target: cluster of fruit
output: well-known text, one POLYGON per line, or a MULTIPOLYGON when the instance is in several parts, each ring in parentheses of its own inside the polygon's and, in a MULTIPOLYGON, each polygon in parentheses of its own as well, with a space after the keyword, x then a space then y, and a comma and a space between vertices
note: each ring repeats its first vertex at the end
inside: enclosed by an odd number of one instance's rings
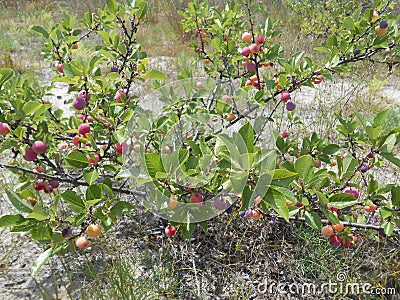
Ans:
MULTIPOLYGON (((100 225, 96 224, 90 224, 86 229, 86 234, 91 238, 95 238, 99 237, 102 231, 102 227, 100 225)), ((77 248, 82 249, 86 248, 89 244, 89 240, 86 236, 82 235, 75 239, 75 244, 77 248)), ((71 228, 72 227, 67 227, 62 230, 62 235, 64 238, 68 238, 72 236, 73 232, 71 228)))
POLYGON ((355 245, 358 241, 358 237, 357 235, 353 233, 349 233, 348 235, 342 235, 341 237, 340 233, 342 233, 344 229, 344 225, 341 223, 337 224, 327 225, 323 227, 322 226, 321 232, 323 236, 329 237, 330 241, 330 244, 334 246, 338 246, 340 245, 344 248, 351 248, 355 246, 355 245))
MULTIPOLYGON (((43 191, 48 194, 52 192, 53 192, 53 190, 58 188, 59 186, 59 181, 57 180, 47 180, 49 181, 43 180, 39 180, 34 183, 34 189, 37 191, 43 191)), ((43 174, 46 172, 44 168, 40 167, 38 167, 33 169, 34 172, 43 174)), ((41 179, 40 175, 34 175, 35 178, 41 179)))

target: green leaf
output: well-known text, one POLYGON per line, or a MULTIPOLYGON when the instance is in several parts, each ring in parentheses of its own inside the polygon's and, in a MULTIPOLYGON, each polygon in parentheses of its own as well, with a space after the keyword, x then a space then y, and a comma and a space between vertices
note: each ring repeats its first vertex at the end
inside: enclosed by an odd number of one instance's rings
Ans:
POLYGON ((249 153, 253 153, 254 151, 254 143, 255 133, 253 128, 251 124, 248 122, 239 129, 239 133, 240 135, 243 139, 247 147, 247 149, 249 153))
POLYGON ((28 218, 35 219, 39 221, 43 221, 49 218, 49 216, 46 211, 45 211, 41 205, 37 204, 34 208, 32 212, 25 217, 28 218))
POLYGON ((157 70, 148 70, 143 76, 142 74, 142 78, 156 80, 166 81, 168 79, 166 75, 162 72, 157 70))
POLYGON ((37 259, 35 261, 32 266, 32 271, 31 275, 32 277, 36 276, 36 275, 41 268, 48 260, 52 255, 52 248, 50 248, 45 251, 46 252, 41 253, 37 259))
POLYGON ((145 1, 141 3, 143 5, 139 8, 139 12, 138 10, 137 15, 138 19, 142 19, 146 14, 148 9, 148 6, 147 1, 145 1))
POLYGON ((301 156, 308 154, 306 153, 310 153, 311 149, 311 141, 306 137, 305 137, 302 142, 302 145, 300 155, 303 155, 301 156))
POLYGON ((295 165, 295 170, 299 175, 300 178, 305 180, 305 181, 313 174, 314 168, 313 158, 309 155, 304 155, 306 156, 302 156, 296 160, 295 165))
POLYGON ((34 240, 40 243, 46 243, 51 241, 52 239, 53 233, 52 229, 49 224, 45 223, 39 223, 31 229, 30 232, 31 235, 34 240))
POLYGON ((111 208, 110 212, 114 213, 116 215, 122 215, 129 214, 135 208, 131 203, 124 201, 119 201, 111 208))
POLYGON ((344 208, 348 206, 352 206, 356 204, 358 202, 353 195, 345 193, 339 193, 341 194, 336 194, 330 197, 329 198, 329 205, 335 208, 339 208, 340 209, 344 208))
POLYGON ((196 142, 189 140, 186 141, 186 142, 190 147, 194 153, 196 155, 200 156, 202 154, 200 148, 196 143, 196 142))
POLYGON ((4 68, 0 69, 0 88, 8 81, 14 76, 14 71, 12 69, 8 68, 4 68))
POLYGON ((204 232, 206 233, 208 229, 208 221, 205 221, 198 223, 204 232))
POLYGON ((85 209, 85 205, 81 197, 80 197, 75 193, 77 192, 72 191, 68 190, 70 191, 65 191, 65 192, 61 194, 61 196, 70 206, 72 211, 78 214, 82 213, 85 209))
POLYGON ((145 162, 147 171, 149 175, 153 178, 155 178, 157 173, 158 172, 165 173, 164 166, 163 168, 163 163, 161 159, 161 155, 158 153, 146 153, 145 156, 145 162))
POLYGON ((244 190, 243 188, 242 196, 241 200, 242 200, 241 210, 245 210, 249 208, 249 204, 251 199, 252 193, 249 187, 250 186, 245 186, 244 190))
POLYGON ((234 134, 233 138, 226 134, 222 134, 218 135, 217 139, 221 141, 221 143, 216 143, 215 147, 215 151, 219 151, 219 146, 224 145, 228 149, 229 157, 232 167, 232 169, 238 170, 249 169, 249 155, 246 153, 247 147, 241 136, 237 132, 236 135, 234 134), (240 157, 243 153, 247 154, 243 157, 240 157))
POLYGON ((388 136, 387 136, 384 141, 381 150, 381 152, 390 153, 392 152, 395 145, 397 141, 397 138, 396 134, 392 134, 388 136))
POLYGON ((106 0, 106 3, 108 8, 110 12, 115 14, 117 12, 116 5, 116 1, 114 0, 106 0))
POLYGON ((3 227, 9 227, 17 225, 24 222, 25 220, 25 219, 22 215, 18 214, 16 215, 5 215, 1 217, 0 218, 0 228, 3 227))
POLYGON ((48 33, 43 27, 39 26, 33 26, 31 29, 31 30, 41 34, 45 39, 48 39, 49 38, 49 34, 48 33))
POLYGON ((315 47, 314 50, 323 52, 328 53, 332 52, 327 48, 322 46, 317 46, 319 47, 315 47))
POLYGON ((324 193, 323 193, 319 191, 317 191, 317 196, 320 204, 322 205, 326 205, 330 202, 329 201, 324 193))
POLYGON ((322 149, 322 152, 325 154, 331 155, 336 153, 340 148, 338 145, 334 144, 329 144, 331 145, 328 145, 322 149))
POLYGON ((286 198, 284 194, 277 190, 273 188, 269 188, 266 194, 263 198, 278 214, 279 216, 283 218, 288 222, 289 222, 289 211, 287 206, 286 205, 286 198))
POLYGON ((271 185, 281 186, 286 187, 290 186, 289 185, 298 175, 297 173, 289 171, 285 169, 276 169, 274 170, 273 179, 271 185))
POLYGON ((321 210, 328 219, 332 224, 339 224, 340 222, 339 218, 334 214, 332 214, 334 213, 326 208, 322 207, 321 206, 321 210))
POLYGON ((232 192, 238 193, 242 191, 245 187, 246 186, 249 175, 249 173, 247 172, 241 172, 239 173, 233 173, 229 178, 229 179, 232 184, 232 192))
POLYGON ((379 187, 377 180, 376 180, 371 176, 368 184, 367 191, 370 194, 374 193, 379 187))
POLYGON ((83 70, 81 65, 78 65, 78 63, 73 61, 68 63, 66 62, 64 62, 63 67, 63 71, 65 76, 72 78, 76 76, 82 76, 83 74, 83 70))
POLYGON ((188 240, 193 234, 195 230, 196 226, 196 224, 192 223, 185 223, 180 226, 180 227, 182 234, 185 240, 188 240))
POLYGON ((393 206, 397 206, 400 207, 400 186, 393 186, 391 190, 391 201, 393 205, 393 206))
POLYGON ((384 219, 385 219, 392 216, 393 215, 393 211, 390 208, 384 207, 380 209, 379 212, 383 220, 384 219))
POLYGON ((90 185, 86 191, 86 196, 85 207, 88 208, 96 204, 102 200, 102 190, 101 186, 97 185, 90 185))
POLYGON ((99 174, 97 170, 86 170, 83 172, 83 176, 86 182, 90 185, 91 185, 98 179, 99 175, 99 174))
POLYGON ((38 225, 38 221, 34 219, 26 219, 24 222, 17 224, 11 228, 10 232, 25 232, 30 231, 30 230, 38 225))
POLYGON ((5 191, 7 195, 8 198, 12 204, 18 211, 27 213, 31 213, 33 209, 32 205, 25 199, 19 196, 19 195, 12 191, 6 188, 5 191))
POLYGON ((220 52, 221 50, 220 45, 221 47, 221 40, 218 38, 213 38, 211 41, 211 46, 217 51, 215 52, 220 52))
POLYGON ((385 234, 388 236, 391 236, 393 234, 394 228, 394 223, 390 222, 387 222, 383 224, 385 234))
POLYGON ((318 231, 320 231, 322 227, 322 223, 321 219, 317 213, 313 212, 305 211, 305 219, 307 224, 314 229, 318 231))
POLYGON ((350 30, 354 29, 354 21, 351 17, 347 17, 343 22, 343 26, 347 29, 350 30))
POLYGON ((263 104, 264 102, 264 97, 265 91, 263 90, 259 90, 255 95, 254 97, 257 102, 263 104))
POLYGON ((374 128, 381 126, 385 126, 385 121, 389 113, 389 109, 379 112, 374 118, 373 125, 374 128))
POLYGON ((400 159, 395 156, 394 155, 393 153, 381 152, 380 155, 390 162, 397 166, 398 167, 400 167, 400 159))
POLYGON ((24 114, 28 116, 34 113, 38 110, 44 105, 38 101, 29 101, 24 104, 23 109, 24 114))
POLYGON ((80 152, 70 152, 65 158, 66 166, 68 166, 81 169, 87 167, 89 164, 88 158, 82 153, 80 152))
MULTIPOLYGON (((339 175, 342 180, 346 179, 353 174, 354 171, 358 164, 358 162, 354 157, 350 156, 346 156, 342 162, 341 163, 342 168, 339 168, 339 175)), ((338 165, 339 167, 339 162, 338 165)))

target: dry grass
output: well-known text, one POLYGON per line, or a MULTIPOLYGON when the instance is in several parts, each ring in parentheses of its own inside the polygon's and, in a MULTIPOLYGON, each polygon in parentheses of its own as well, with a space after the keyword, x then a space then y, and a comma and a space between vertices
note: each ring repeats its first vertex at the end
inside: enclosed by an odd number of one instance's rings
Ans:
MULTIPOLYGON (((332 282, 341 283, 336 278, 337 274, 345 273, 347 283, 369 283, 374 287, 394 288, 400 292, 399 277, 400 241, 396 238, 386 239, 382 237, 381 242, 374 242, 362 232, 357 232, 362 240, 355 249, 349 250, 330 247, 326 238, 321 237, 302 223, 287 224, 283 220, 272 226, 267 219, 256 220, 244 220, 237 216, 237 212, 231 215, 223 215, 212 221, 206 233, 198 228, 191 240, 185 241, 178 236, 172 239, 167 238, 163 233, 164 222, 149 213, 132 216, 122 221, 114 233, 94 245, 88 255, 72 254, 62 260, 69 266, 71 282, 80 283, 75 286, 75 290, 69 289, 70 294, 88 299, 118 299, 111 296, 111 291, 116 289, 117 282, 124 282, 127 287, 138 282, 132 277, 132 267, 140 276, 148 279, 147 283, 142 282, 135 292, 147 290, 157 294, 158 298, 149 297, 145 299, 283 299, 284 295, 270 294, 264 287, 279 283, 292 284, 313 284, 318 288, 323 283, 332 282), (116 258, 128 258, 132 256, 137 258, 128 265, 112 262, 116 258), (153 278, 159 278, 158 292, 151 283, 153 278), (111 281, 110 274, 119 274, 111 281)), ((331 294, 327 291, 320 295, 295 294, 293 299, 334 299, 355 299, 366 296, 359 295, 331 294)), ((71 287, 71 283, 64 279, 65 287, 71 287)), ((390 299, 382 296, 368 299, 390 299)), ((126 299, 140 299, 132 297, 126 299)))

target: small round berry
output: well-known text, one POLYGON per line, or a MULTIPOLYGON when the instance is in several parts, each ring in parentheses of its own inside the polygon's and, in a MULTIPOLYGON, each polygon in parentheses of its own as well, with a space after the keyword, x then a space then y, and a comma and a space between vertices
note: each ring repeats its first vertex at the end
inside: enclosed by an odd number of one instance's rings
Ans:
POLYGON ((27 148, 25 151, 25 155, 24 153, 23 158, 27 161, 35 161, 33 160, 37 159, 37 153, 31 148, 27 148))
POLYGON ((258 34, 255 39, 256 43, 259 44, 263 44, 265 41, 265 39, 264 35, 260 34, 258 34))
POLYGON ((241 52, 242 55, 246 57, 250 55, 251 51, 249 47, 247 47, 247 46, 243 48, 241 52))
POLYGON ((260 212, 256 210, 252 210, 252 217, 256 219, 257 220, 261 218, 261 216, 260 212))
POLYGON ((78 110, 83 110, 86 106, 87 103, 85 99, 79 96, 77 97, 73 100, 73 107, 78 110))
POLYGON ((259 196, 257 196, 254 201, 255 205, 258 205, 262 202, 262 198, 259 196))
POLYGON ((165 229, 165 234, 170 237, 174 236, 175 235, 177 230, 176 227, 172 226, 173 225, 168 225, 165 229))
POLYGON ((333 226, 327 225, 323 227, 322 226, 321 233, 322 235, 328 237, 332 237, 330 236, 334 235, 334 231, 332 227, 333 226))
POLYGON ((59 181, 57 180, 51 180, 50 182, 49 180, 49 185, 53 187, 53 189, 55 189, 59 187, 59 181))
POLYGON ((45 184, 43 191, 47 194, 51 193, 52 191, 53 193, 53 189, 54 189, 52 185, 48 184, 46 186, 45 184))
POLYGON ((41 181, 38 181, 34 183, 34 189, 37 191, 43 190, 45 187, 45 183, 41 181))
POLYGON ((199 193, 195 193, 191 195, 190 199, 190 203, 194 203, 194 204, 198 205, 202 204, 204 200, 202 195, 199 193))
POLYGON ((47 145, 42 141, 37 141, 35 142, 34 142, 32 146, 32 150, 38 154, 44 154, 47 149, 47 145))
POLYGON ((231 113, 228 113, 227 117, 227 121, 231 122, 232 121, 236 119, 236 118, 235 114, 231 113))
POLYGON ((83 249, 87 247, 89 245, 89 241, 88 240, 85 236, 80 236, 82 237, 77 238, 75 242, 76 247, 80 248, 78 249, 83 249))
POLYGON ((283 91, 280 95, 281 101, 286 102, 291 98, 291 96, 289 92, 287 91, 283 91))
POLYGON ((286 108, 288 111, 292 111, 296 108, 296 104, 294 102, 290 101, 286 103, 286 108))
POLYGON ((100 225, 96 224, 91 224, 87 227, 86 231, 89 237, 90 237, 94 238, 100 236, 102 229, 100 225))
POLYGON ((252 40, 252 34, 248 32, 244 32, 242 35, 242 41, 246 43, 250 43, 252 40))
POLYGON ((83 123, 78 126, 78 130, 79 134, 84 135, 90 132, 90 125, 86 123, 83 123))
POLYGON ((366 173, 369 169, 369 168, 368 164, 365 163, 363 164, 359 167, 359 171, 362 173, 366 173))
POLYGON ((65 238, 70 237, 72 234, 73 233, 71 228, 69 227, 67 227, 63 229, 62 232, 62 236, 65 238))
POLYGON ((225 210, 227 206, 227 202, 222 198, 218 197, 220 198, 217 198, 214 202, 214 207, 218 210, 223 211, 225 210))
POLYGON ((317 159, 315 159, 314 158, 313 163, 315 167, 316 168, 320 168, 322 164, 321 160, 317 159))
POLYGON ((331 225, 333 230, 335 230, 337 232, 342 232, 344 229, 344 224, 340 223, 338 224, 333 224, 331 225))
POLYGON ((167 209, 172 210, 176 208, 178 204, 178 200, 176 196, 175 195, 171 195, 170 198, 170 200, 168 204, 167 209))
POLYGON ((356 199, 360 198, 359 197, 359 193, 357 189, 356 188, 352 188, 352 187, 344 191, 345 193, 353 195, 355 198, 356 199))
POLYGON ((332 235, 331 237, 330 235, 330 244, 334 246, 338 246, 341 245, 342 241, 340 237, 341 236, 336 235, 332 235))
POLYGON ((10 132, 10 128, 8 124, 6 123, 0 123, 0 135, 6 136, 4 135, 6 135, 10 132))
POLYGON ((84 98, 83 99, 87 102, 89 102, 91 97, 91 94, 88 92, 87 94, 86 90, 82 90, 78 93, 78 97, 84 98))

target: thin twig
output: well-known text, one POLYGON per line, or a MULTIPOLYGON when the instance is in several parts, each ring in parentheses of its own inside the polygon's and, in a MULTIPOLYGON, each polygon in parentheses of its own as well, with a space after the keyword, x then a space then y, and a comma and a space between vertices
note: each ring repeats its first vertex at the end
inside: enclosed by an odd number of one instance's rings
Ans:
MULTIPOLYGON (((368 224, 352 223, 354 222, 341 221, 341 223, 345 226, 347 226, 362 229, 370 229, 380 231, 384 231, 384 227, 376 225, 368 224)), ((306 221, 305 217, 301 217, 293 216, 288 218, 291 220, 296 221, 306 222, 306 221)), ((320 221, 324 224, 330 224, 331 222, 329 220, 323 219, 320 221)), ((400 234, 400 228, 394 228, 394 232, 397 234, 400 234)))

